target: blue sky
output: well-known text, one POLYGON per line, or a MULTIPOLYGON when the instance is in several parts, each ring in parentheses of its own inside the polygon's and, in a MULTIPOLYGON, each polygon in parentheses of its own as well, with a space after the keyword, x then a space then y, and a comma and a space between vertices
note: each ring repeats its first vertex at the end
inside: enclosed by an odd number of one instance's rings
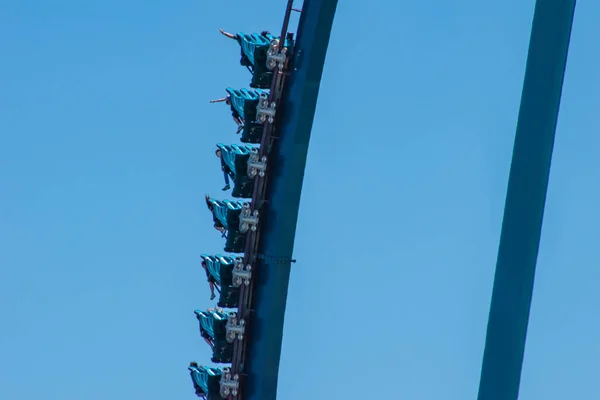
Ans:
MULTIPOLYGON (((225 86, 246 87, 249 74, 238 65, 239 49, 217 33, 218 28, 245 32, 280 29, 285 1, 262 0, 259 6, 239 1, 26 1, 0 3, 0 196, 0 398, 13 400, 194 399, 186 368, 189 361, 208 362, 209 350, 199 336, 193 310, 212 306, 198 255, 222 251, 222 243, 202 202, 205 192, 221 196, 222 176, 213 153, 216 142, 237 143, 233 124, 225 106, 208 104, 208 99, 222 97, 225 86)), ((321 88, 304 185, 289 294, 278 397, 288 400, 337 398, 472 399, 476 397, 500 227, 534 5, 534 1, 431 0, 426 2, 343 1, 339 4, 321 88)), ((521 400, 593 399, 600 397, 596 371, 600 352, 599 312, 600 174, 600 58, 597 49, 599 2, 580 2, 577 8, 561 108, 521 388, 521 400)))

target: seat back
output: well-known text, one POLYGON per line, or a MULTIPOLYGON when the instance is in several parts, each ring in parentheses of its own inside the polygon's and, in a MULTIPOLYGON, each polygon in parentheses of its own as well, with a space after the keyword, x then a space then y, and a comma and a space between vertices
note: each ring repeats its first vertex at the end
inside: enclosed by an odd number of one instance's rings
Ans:
POLYGON ((207 201, 211 206, 214 217, 219 220, 222 225, 228 230, 237 230, 238 228, 237 224, 239 223, 239 215, 243 207, 243 203, 239 201, 225 200, 218 200, 211 198, 207 199, 207 201))
POLYGON ((219 394, 220 388, 220 383, 219 383, 222 373, 221 369, 202 366, 192 366, 188 367, 197 395, 203 394, 209 396, 213 394, 219 394))
MULTIPOLYGON (((270 44, 276 37, 268 33, 264 35, 256 33, 250 34, 246 34, 239 32, 237 37, 243 52, 246 57, 255 68, 261 63, 266 63, 266 55, 269 48, 270 44)), ((286 38, 284 46, 290 48, 294 43, 286 38)))
POLYGON ((208 272, 220 286, 220 290, 219 299, 217 304, 219 307, 232 308, 237 307, 239 298, 239 288, 232 285, 233 277, 233 269, 235 265, 235 260, 233 257, 220 255, 211 255, 203 254, 201 257, 205 260, 208 272))
POLYGON ((226 89, 230 97, 231 105, 244 120, 255 121, 256 119, 257 107, 260 95, 263 93, 268 94, 268 92, 264 90, 252 89, 234 89, 230 87, 226 89))
POLYGON ((227 315, 219 311, 212 310, 202 311, 196 310, 194 312, 199 320, 200 326, 201 331, 206 333, 209 337, 216 341, 217 340, 225 340, 226 332, 227 315))
POLYGON ((256 67, 257 62, 266 61, 266 53, 270 44, 274 37, 271 34, 263 35, 257 33, 247 34, 240 32, 238 35, 240 45, 244 54, 252 65, 256 67))
POLYGON ((234 180, 238 177, 242 177, 247 176, 247 166, 249 157, 252 150, 252 147, 244 145, 230 144, 232 145, 225 145, 220 143, 216 146, 221 150, 221 154, 224 162, 227 165, 234 175, 234 180))
MULTIPOLYGON (((245 34, 240 32, 237 37, 242 53, 241 65, 246 66, 252 71, 252 79, 249 87, 253 88, 268 89, 271 83, 273 74, 266 66, 267 54, 270 44, 276 37, 270 34, 263 35, 259 34, 245 34)), ((291 48, 294 42, 285 38, 285 47, 291 48)))
POLYGON ((232 281, 232 272, 235 265, 235 260, 233 257, 220 255, 208 255, 204 254, 201 256, 206 262, 207 270, 211 276, 215 279, 218 284, 223 285, 231 285, 232 281))

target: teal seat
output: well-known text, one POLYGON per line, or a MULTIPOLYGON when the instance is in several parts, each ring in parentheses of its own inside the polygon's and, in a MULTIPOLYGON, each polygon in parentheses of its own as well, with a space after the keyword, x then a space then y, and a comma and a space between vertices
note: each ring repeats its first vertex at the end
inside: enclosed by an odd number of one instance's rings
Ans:
POLYGON ((198 397, 202 397, 208 400, 221 400, 220 391, 220 381, 222 373, 222 370, 218 368, 212 368, 199 365, 193 361, 188 368, 195 389, 195 393, 198 397))
POLYGON ((260 95, 264 93, 268 95, 268 91, 260 90, 227 88, 226 90, 230 96, 231 105, 243 119, 251 121, 256 121, 257 108, 260 95))
POLYGON ((226 334, 227 314, 213 309, 205 311, 195 310, 194 312, 200 323, 200 329, 203 337, 206 335, 213 340, 226 340, 226 334))
POLYGON ((274 35, 268 34, 264 35, 255 33, 253 34, 245 34, 241 32, 237 34, 237 35, 242 51, 251 65, 255 67, 262 62, 266 63, 267 51, 270 45, 271 41, 275 39, 274 35))
POLYGON ((224 249, 226 252, 237 253, 244 253, 245 239, 246 235, 239 231, 239 217, 244 204, 240 201, 222 200, 217 200, 210 198, 206 200, 209 208, 213 214, 213 221, 217 224, 222 225, 227 231, 226 244, 224 249))
POLYGON ((223 200, 218 200, 210 198, 206 200, 210 210, 212 208, 214 217, 229 231, 238 229, 239 221, 239 216, 243 206, 243 203, 239 201, 223 200))
POLYGON ((218 304, 219 307, 234 308, 238 306, 239 294, 239 288, 233 286, 233 269, 235 265, 235 260, 233 257, 218 255, 209 255, 203 254, 201 257, 205 260, 208 272, 220 286, 220 294, 218 304))
POLYGON ((221 150, 221 154, 223 161, 227 166, 231 172, 231 175, 234 185, 232 192, 232 196, 238 198, 252 198, 252 196, 254 185, 254 178, 250 178, 248 175, 248 160, 252 151, 252 147, 233 144, 234 145, 225 145, 220 143, 216 146, 221 150))
POLYGON ((233 345, 226 340, 226 336, 227 314, 215 310, 199 311, 195 311, 195 313, 200 325, 200 332, 202 337, 211 339, 214 345, 213 349, 213 356, 210 360, 215 363, 230 363, 232 358, 233 349, 233 345))
POLYGON ((264 125, 256 121, 258 101, 261 94, 268 94, 269 92, 265 90, 254 90, 242 89, 238 90, 231 88, 226 88, 231 100, 231 105, 244 121, 244 125, 240 140, 243 143, 248 143, 255 144, 260 143, 262 136, 264 125))
MULTIPOLYGON (((272 71, 268 69, 266 64, 267 58, 267 52, 271 43, 276 37, 270 34, 245 34, 241 32, 235 35, 241 48, 242 58, 240 62, 242 65, 248 67, 252 73, 252 79, 250 85, 251 88, 258 88, 265 89, 270 87, 273 75, 272 71)), ((293 42, 287 39, 285 39, 285 46, 289 48, 292 46, 293 42)))

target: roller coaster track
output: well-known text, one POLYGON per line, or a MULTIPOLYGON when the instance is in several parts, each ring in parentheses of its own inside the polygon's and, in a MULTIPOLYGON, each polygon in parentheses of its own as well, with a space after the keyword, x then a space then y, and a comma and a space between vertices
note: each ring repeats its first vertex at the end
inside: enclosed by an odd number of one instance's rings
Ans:
POLYGON ((259 222, 257 230, 247 230, 242 265, 251 267, 252 276, 247 285, 241 283, 237 311, 234 315, 237 321, 244 323, 244 335, 234 340, 231 368, 224 370, 221 380, 222 397, 232 400, 275 400, 277 392, 277 380, 283 330, 283 321, 295 231, 304 169, 320 81, 337 0, 305 0, 302 8, 297 37, 291 49, 285 49, 286 38, 293 38, 288 32, 291 13, 299 10, 293 9, 293 0, 288 0, 278 42, 273 43, 280 56, 284 55, 282 63, 275 65, 267 103, 276 105, 276 114, 273 121, 265 120, 258 155, 259 160, 266 158, 267 171, 265 175, 255 174, 252 197, 248 205, 250 213, 258 212, 259 222), (275 307, 269 306, 259 300, 266 297, 271 302, 273 293, 281 295, 274 300, 279 304, 275 307), (268 332, 265 336, 265 327, 268 323, 268 332), (278 162, 283 158, 287 159, 285 163, 278 162), (292 83, 288 91, 287 82, 292 83), (294 65, 299 58, 302 62, 294 65), (270 189, 274 183, 275 190, 270 189), (252 343, 258 339, 260 343, 252 343))
MULTIPOLYGON (((250 210, 265 210, 268 205, 266 202, 268 185, 268 174, 261 178, 258 173, 255 178, 250 210)), ((286 78, 286 72, 291 60, 287 58, 283 68, 275 67, 268 100, 270 104, 279 104, 286 78)), ((260 230, 249 231, 245 246, 243 261, 244 265, 257 266, 259 259, 260 230)), ((250 321, 252 317, 252 304, 255 279, 252 279, 249 285, 242 285, 240 291, 240 298, 238 306, 238 313, 244 321, 250 321)), ((244 366, 247 353, 247 340, 238 340, 234 342, 231 374, 248 378, 244 373, 244 366)), ((265 120, 265 124, 259 150, 259 159, 264 156, 268 156, 274 145, 276 125, 265 120)), ((293 4, 293 0, 288 0, 281 33, 279 37, 280 43, 284 43, 286 37, 293 4)), ((231 397, 235 400, 243 400, 243 384, 237 395, 231 397)), ((255 276, 261 272, 253 268, 255 276)), ((278 116, 282 115, 282 110, 278 109, 278 116)), ((246 378, 242 383, 248 382, 246 378)))

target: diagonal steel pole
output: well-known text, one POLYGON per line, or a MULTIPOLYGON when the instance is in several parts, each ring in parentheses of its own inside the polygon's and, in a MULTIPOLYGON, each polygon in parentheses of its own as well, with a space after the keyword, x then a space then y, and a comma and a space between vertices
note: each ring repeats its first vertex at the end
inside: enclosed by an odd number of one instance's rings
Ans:
POLYGON ((535 8, 531 37, 512 160, 494 282, 480 382, 478 400, 518 400, 519 388, 541 231, 556 127, 576 0, 537 0, 535 8))

